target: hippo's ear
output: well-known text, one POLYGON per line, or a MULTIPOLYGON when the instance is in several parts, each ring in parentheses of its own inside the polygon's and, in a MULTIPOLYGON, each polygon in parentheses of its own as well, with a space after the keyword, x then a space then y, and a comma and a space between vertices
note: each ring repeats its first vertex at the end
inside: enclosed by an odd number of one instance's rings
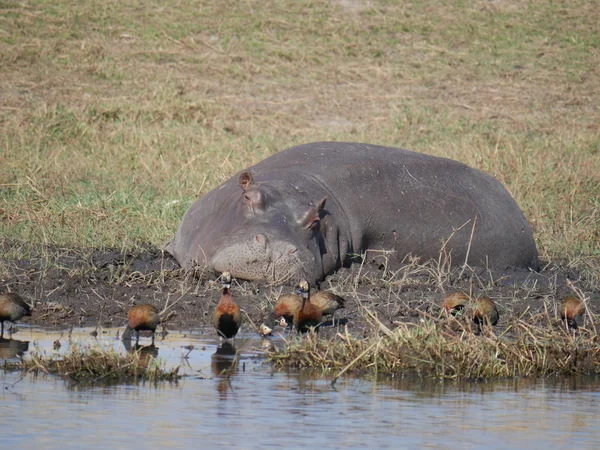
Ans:
POLYGON ((239 175, 238 179, 238 183, 243 190, 245 191, 249 188, 254 184, 252 174, 248 171, 244 171, 239 175))
POLYGON ((318 201, 317 207, 317 211, 319 212, 323 211, 326 202, 328 198, 326 195, 319 203, 318 201))
POLYGON ((303 228, 311 230, 319 227, 320 217, 318 209, 313 206, 311 206, 306 212, 303 216, 300 222, 303 228))

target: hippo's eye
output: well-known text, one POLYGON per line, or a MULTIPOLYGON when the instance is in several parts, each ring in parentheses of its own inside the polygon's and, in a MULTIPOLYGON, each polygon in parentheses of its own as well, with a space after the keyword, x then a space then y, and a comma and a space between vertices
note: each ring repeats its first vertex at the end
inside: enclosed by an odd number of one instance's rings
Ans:
POLYGON ((245 205, 248 205, 253 212, 264 211, 264 200, 265 202, 264 194, 256 189, 252 189, 247 191, 243 195, 243 201, 245 205))
POLYGON ((316 219, 312 221, 309 227, 311 230, 315 230, 319 228, 320 220, 321 219, 316 219))

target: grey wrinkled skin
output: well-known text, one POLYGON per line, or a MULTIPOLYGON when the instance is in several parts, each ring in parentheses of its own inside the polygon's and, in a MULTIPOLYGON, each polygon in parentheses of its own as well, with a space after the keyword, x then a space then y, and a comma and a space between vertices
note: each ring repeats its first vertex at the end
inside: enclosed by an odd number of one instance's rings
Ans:
POLYGON ((484 173, 458 162, 400 149, 357 143, 321 142, 296 146, 275 154, 233 177, 199 199, 188 210, 167 249, 184 269, 196 264, 212 266, 218 273, 227 270, 236 278, 277 282, 294 282, 302 278, 317 282, 341 267, 359 261, 361 255, 382 257, 384 249, 389 266, 399 265, 410 254, 422 262, 445 255, 457 266, 467 261, 470 265, 494 268, 517 267, 538 270, 539 265, 532 231, 519 207, 501 183, 484 173))

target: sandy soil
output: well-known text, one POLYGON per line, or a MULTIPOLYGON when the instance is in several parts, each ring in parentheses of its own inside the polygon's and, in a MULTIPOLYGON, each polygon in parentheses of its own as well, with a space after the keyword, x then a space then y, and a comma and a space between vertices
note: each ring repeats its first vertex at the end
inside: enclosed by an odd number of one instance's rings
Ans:
MULTIPOLYGON (((32 317, 25 318, 24 322, 46 327, 69 328, 73 326, 120 326, 125 324, 127 309, 135 304, 150 303, 163 310, 164 326, 172 330, 210 327, 211 315, 220 295, 220 286, 211 270, 182 271, 169 255, 156 248, 147 247, 131 252, 111 251, 89 251, 77 249, 43 248, 38 255, 25 260, 0 259, 0 292, 14 291, 35 305, 32 317)), ((597 314, 600 310, 600 288, 560 262, 544 263, 540 273, 512 270, 503 272, 480 269, 444 272, 427 267, 408 267, 392 274, 376 266, 356 265, 329 276, 320 287, 332 290, 346 299, 346 307, 335 315, 348 324, 349 332, 361 335, 370 312, 389 327, 394 327, 395 322, 417 321, 428 314, 437 315, 443 292, 472 289, 476 295, 486 294, 498 303, 501 314, 499 326, 503 326, 502 316, 519 315, 528 309, 531 314, 541 313, 548 309, 553 316, 556 303, 566 294, 574 294, 571 285, 580 289, 588 297, 591 310, 597 314)), ((272 303, 281 292, 293 292, 291 286, 269 286, 264 284, 235 281, 232 293, 246 314, 244 328, 250 331, 264 320, 272 303)), ((9 244, 3 243, 5 251, 9 244)))

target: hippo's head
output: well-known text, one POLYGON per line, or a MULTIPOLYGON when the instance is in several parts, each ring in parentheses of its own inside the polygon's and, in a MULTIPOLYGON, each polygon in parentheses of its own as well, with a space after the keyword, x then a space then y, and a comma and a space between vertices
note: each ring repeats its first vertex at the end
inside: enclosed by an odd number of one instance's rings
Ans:
POLYGON ((327 198, 323 198, 316 206, 307 195, 294 186, 283 182, 255 183, 250 172, 246 171, 240 174, 238 181, 240 188, 239 195, 232 203, 225 217, 221 236, 223 237, 210 262, 217 272, 228 271, 235 277, 250 280, 265 280, 276 283, 287 282, 294 282, 304 278, 315 281, 323 278, 321 254, 323 243, 320 227, 320 217, 327 198))

